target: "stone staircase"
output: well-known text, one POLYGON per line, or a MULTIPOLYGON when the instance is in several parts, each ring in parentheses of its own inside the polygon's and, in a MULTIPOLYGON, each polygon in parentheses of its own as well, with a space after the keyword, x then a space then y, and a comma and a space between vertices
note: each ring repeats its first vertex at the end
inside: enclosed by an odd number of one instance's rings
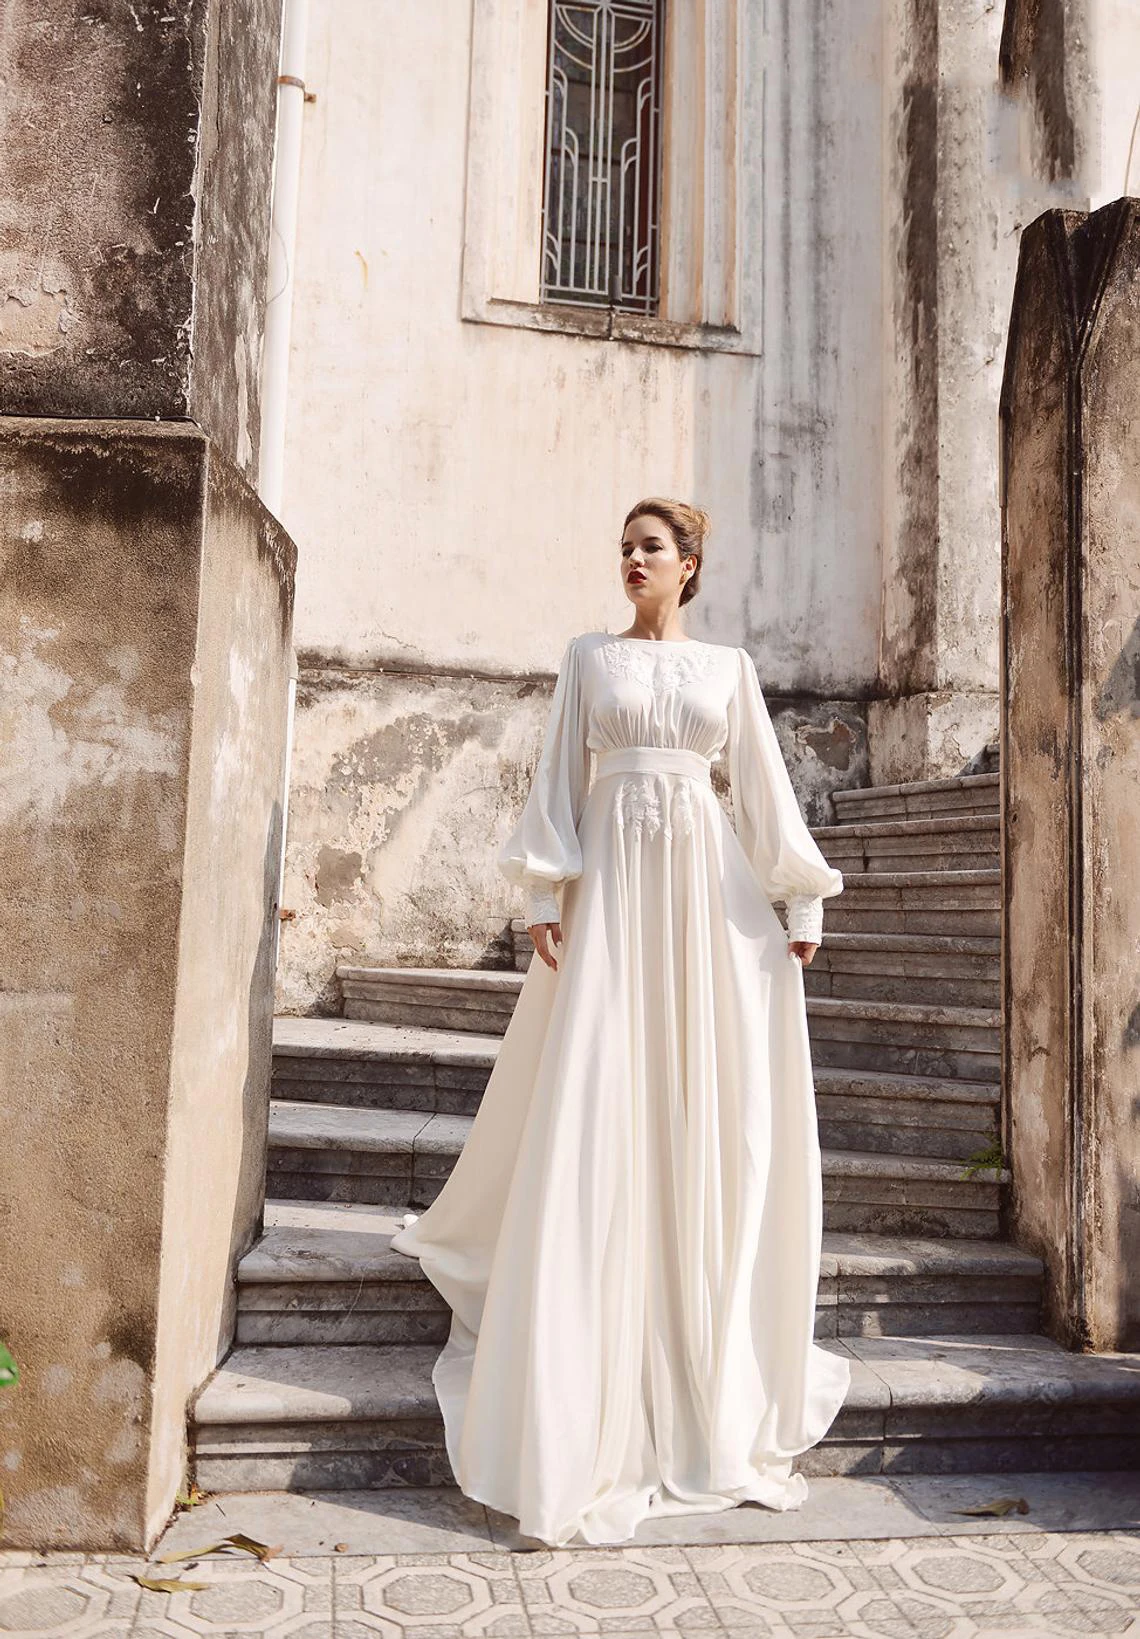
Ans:
MULTIPOLYGON (((999 895, 996 774, 837 794, 838 825, 815 831, 825 855, 845 872, 846 892, 827 909, 825 944, 805 973, 823 1155, 825 1226, 816 1336, 852 1357, 852 1392, 827 1437, 799 1460, 805 1474, 1140 1467, 1140 1357, 1071 1354, 1040 1333, 1041 1263, 1001 1237, 1002 1190, 1009 1175, 994 1167, 999 1095, 999 895)), ((400 1214, 433 1201, 463 1146, 534 947, 515 921, 515 971, 342 967, 344 1018, 278 1020, 264 1237, 239 1264, 237 1346, 196 1399, 192 1430, 197 1482, 205 1488, 321 1490, 453 1484, 430 1373, 449 1328, 449 1312, 416 1263, 388 1248, 400 1214)))

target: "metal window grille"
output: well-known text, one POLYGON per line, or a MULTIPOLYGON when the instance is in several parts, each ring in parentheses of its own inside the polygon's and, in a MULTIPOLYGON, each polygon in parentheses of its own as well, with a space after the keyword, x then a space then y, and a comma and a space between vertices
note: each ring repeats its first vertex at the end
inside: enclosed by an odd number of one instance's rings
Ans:
POLYGON ((656 313, 658 300, 661 71, 664 5, 660 0, 550 0, 542 270, 542 300, 656 313))

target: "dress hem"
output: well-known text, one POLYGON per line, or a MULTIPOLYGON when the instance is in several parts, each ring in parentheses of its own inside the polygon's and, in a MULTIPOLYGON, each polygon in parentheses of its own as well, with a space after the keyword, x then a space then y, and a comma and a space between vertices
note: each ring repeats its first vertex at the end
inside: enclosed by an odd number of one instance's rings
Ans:
MULTIPOLYGON (((520 1534, 539 1541, 551 1548, 574 1546, 576 1537, 586 1546, 618 1546, 635 1540, 637 1526, 647 1519, 726 1512, 747 1502, 781 1513, 799 1509, 810 1494, 806 1476, 790 1467, 795 1457, 816 1445, 823 1434, 815 1434, 793 1453, 766 1459, 767 1465, 787 1472, 758 1477, 759 1483, 744 1482, 731 1493, 704 1493, 699 1501, 682 1497, 663 1481, 644 1493, 649 1504, 638 1514, 628 1535, 592 1534, 581 1523, 590 1513, 580 1514, 568 1534, 565 1526, 547 1530, 525 1526, 520 1515, 488 1487, 462 1482, 456 1461, 457 1446, 438 1381, 440 1371, 460 1361, 469 1367, 475 1349, 456 1333, 467 1330, 451 1305, 445 1279, 427 1247, 417 1253, 394 1245, 396 1238, 412 1228, 419 1214, 402 1214, 403 1228, 392 1238, 394 1250, 419 1261, 422 1271, 452 1310, 451 1332, 432 1367, 433 1388, 444 1426, 445 1444, 455 1483, 463 1495, 517 1521, 520 1534)), ((833 1422, 846 1396, 846 1384, 843 1397, 827 1417, 822 1432, 833 1422)))

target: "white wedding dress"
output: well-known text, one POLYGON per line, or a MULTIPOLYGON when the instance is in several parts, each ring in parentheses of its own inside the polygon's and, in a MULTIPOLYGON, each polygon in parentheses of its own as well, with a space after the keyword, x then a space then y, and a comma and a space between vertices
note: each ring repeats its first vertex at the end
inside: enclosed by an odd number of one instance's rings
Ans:
POLYGON ((846 1398, 850 1365, 813 1341, 822 1234, 822 1177, 801 970, 787 939, 820 939, 822 899, 843 889, 804 824, 747 651, 694 640, 639 640, 594 631, 572 638, 562 656, 539 764, 521 818, 496 859, 505 877, 527 889, 527 921, 562 920, 557 972, 533 955, 470 1134, 443 1191, 421 1215, 407 1214, 391 1246, 415 1258, 454 1312, 449 1337, 432 1371, 451 1466, 462 1492, 518 1519, 522 1531, 553 1546, 629 1542, 642 1518, 722 1510, 749 1499, 782 1511, 803 1502, 808 1485, 791 1460, 821 1439, 846 1398), (736 827, 730 824, 710 783, 710 763, 725 751, 736 827), (775 898, 788 904, 787 935, 772 908, 775 898))

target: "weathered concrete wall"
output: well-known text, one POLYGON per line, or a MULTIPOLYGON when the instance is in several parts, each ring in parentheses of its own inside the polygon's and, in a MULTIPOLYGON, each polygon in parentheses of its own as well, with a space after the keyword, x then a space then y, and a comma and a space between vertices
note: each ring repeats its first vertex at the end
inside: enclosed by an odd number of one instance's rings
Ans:
POLYGON ((742 8, 742 282, 763 316, 765 358, 542 332, 460 319, 471 54, 467 7, 442 29, 435 11, 386 0, 314 0, 306 72, 318 100, 306 110, 283 521, 301 545, 297 642, 305 665, 464 667, 490 676, 550 668, 571 631, 622 627, 630 617, 619 577, 619 527, 629 505, 648 492, 699 499, 714 519, 701 597, 687 615, 693 635, 749 644, 778 690, 850 699, 873 684, 877 663, 879 461, 877 423, 865 413, 881 373, 879 314, 879 5, 791 4, 742 8))
POLYGON ((380 0, 314 0, 305 74, 319 98, 306 112, 283 519, 301 546, 296 637, 304 671, 290 808, 289 877, 282 1002, 294 1008, 328 1004, 327 982, 340 949, 398 960, 475 961, 512 911, 493 868, 493 839, 521 796, 557 657, 572 631, 624 628, 631 614, 620 583, 619 529, 627 507, 645 492, 696 498, 714 517, 701 594, 684 615, 690 635, 749 645, 769 690, 802 703, 796 725, 819 737, 820 754, 792 740, 805 798, 867 778, 863 697, 873 690, 877 667, 881 457, 878 424, 865 410, 879 383, 880 8, 824 0, 743 7, 740 267, 747 306, 762 312, 764 357, 557 334, 461 320, 472 40, 465 21, 442 30, 433 11, 380 0), (359 798, 345 789, 363 742, 376 745, 359 798))
MULTIPOLYGON (((997 735, 1000 548, 996 430, 1002 351, 1021 224, 1051 203, 1087 203, 1093 175, 1120 136, 1129 75, 1106 97, 1116 0, 1088 20, 1084 1, 882 0, 856 6, 825 0, 742 6, 739 285, 762 322, 759 354, 628 343, 462 320, 469 120, 495 86, 475 82, 468 18, 441 32, 431 11, 363 0, 314 0, 307 74, 319 97, 306 114, 284 519, 303 547, 298 609, 298 648, 325 705, 298 728, 315 782, 351 758, 364 673, 382 696, 404 670, 439 680, 435 733, 464 738, 454 678, 469 675, 495 690, 510 679, 545 678, 571 631, 623 628, 630 616, 618 577, 617 524, 636 495, 653 491, 694 496, 715 519, 700 599, 685 613, 691 634, 749 646, 769 690, 867 726, 865 772, 878 783, 962 772, 997 735)), ((321 848, 370 859, 372 843, 351 831, 330 842, 324 808, 301 790, 290 831, 295 905, 291 950, 308 943, 317 1006, 336 950, 316 951, 338 921, 313 905, 321 848)), ((416 910, 396 915, 390 950, 463 959, 477 951, 439 849, 415 863, 416 910)), ((386 876, 388 907, 412 882, 386 876)), ((801 796, 810 802, 817 778, 805 763, 801 796)), ((401 803, 396 774, 382 805, 401 803)), ((304 1005, 292 968, 289 1005, 304 1005)), ((359 903, 371 940, 373 905, 359 903)))
POLYGON ((194 720, 187 792, 176 998, 171 1059, 152 1441, 146 1523, 148 1539, 163 1528, 184 1469, 187 1399, 229 1349, 236 1319, 235 1263, 260 1230, 263 1205, 282 834, 282 808, 295 555, 292 543, 214 446, 206 446, 197 637, 193 671, 194 720))
POLYGON ((269 1081, 269 954, 276 885, 271 868, 283 764, 292 548, 249 491, 193 427, 9 420, 0 445, 0 654, 4 655, 0 782, 0 1237, 4 1246, 4 1338, 22 1366, 22 1380, 0 1402, 0 1458, 9 1545, 140 1548, 165 1517, 181 1474, 186 1394, 213 1366, 226 1331, 233 1258, 256 1231, 269 1081))
POLYGON ((985 0, 889 0, 883 99, 887 205, 883 268, 887 334, 892 338, 884 401, 883 557, 880 695, 869 711, 873 783, 955 774, 997 733, 1000 539, 996 426, 1005 335, 1021 226, 1050 205, 1088 206, 1101 108, 1090 94, 1084 0, 1007 0, 1004 11, 985 0))
POLYGON ((1140 338, 1140 205, 1128 199, 1091 214, 1048 212, 1024 234, 1004 383, 1003 636, 1005 1139, 1014 1174, 1014 1221, 1017 1237, 1046 1260, 1049 1329, 1074 1347, 1134 1349, 1140 1342, 1140 1217, 1140 1110, 1140 991, 1138 987, 1140 840, 1135 808, 1140 781, 1140 638, 1140 401, 1134 369, 1140 338))
POLYGON ((63 0, 8 0, 0 33, 0 174, 0 414, 88 417, 194 418, 247 474, 255 474, 261 328, 268 252, 280 0, 172 0, 111 0, 79 8, 63 0))
POLYGON ((1076 183, 1090 174, 1091 104, 1096 100, 1096 85, 1090 78, 1089 52, 1092 29, 1102 20, 1118 31, 1121 23, 1120 6, 1099 4, 1096 0, 1005 0, 1000 47, 1000 66, 1003 83, 1019 95, 1018 167, 1025 176, 1064 185, 1076 183))
MULTIPOLYGON (((336 962, 510 967, 509 921, 522 912, 522 900, 497 871, 494 854, 521 811, 537 760, 550 703, 551 679, 397 673, 304 672, 297 695, 284 904, 295 916, 282 927, 277 999, 284 1012, 339 1012, 336 962)), ((772 718, 806 814, 818 823, 830 820, 830 790, 866 783, 866 728, 859 712, 844 703, 782 700, 769 695, 772 718)), ((732 812, 724 778, 714 773, 727 812, 732 812)))

